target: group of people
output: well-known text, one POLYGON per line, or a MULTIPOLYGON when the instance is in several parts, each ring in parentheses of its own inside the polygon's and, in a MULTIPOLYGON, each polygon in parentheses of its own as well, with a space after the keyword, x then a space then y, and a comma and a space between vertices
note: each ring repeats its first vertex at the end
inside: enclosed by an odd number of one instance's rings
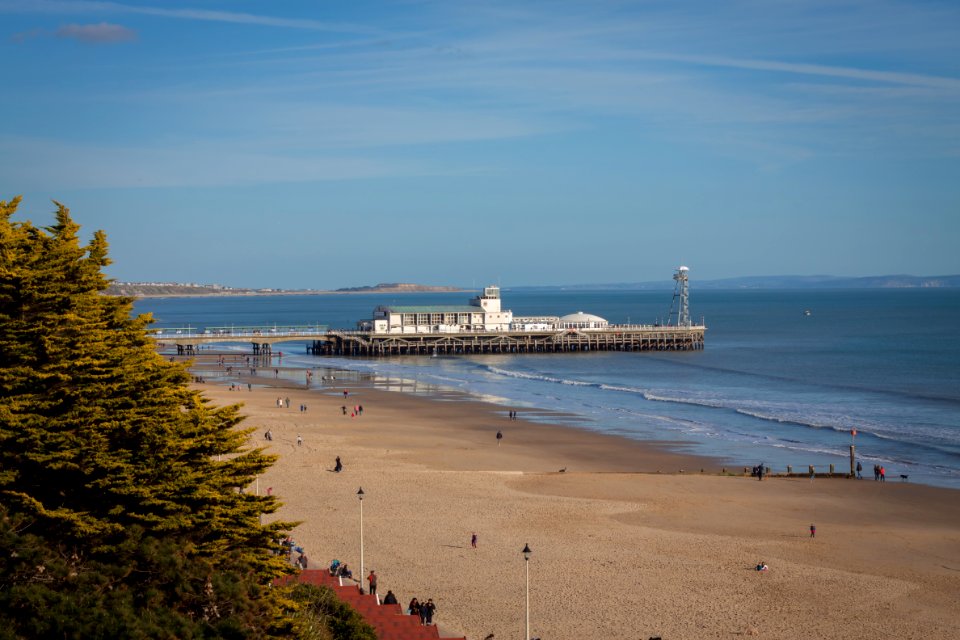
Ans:
POLYGON ((417 598, 414 597, 409 604, 407 612, 410 615, 418 616, 422 625, 433 625, 433 617, 436 611, 436 606, 431 598, 423 603, 419 602, 417 598))
POLYGON ((290 405, 290 397, 283 398, 278 396, 276 403, 278 408, 284 408, 284 407, 289 409, 290 405))
MULTIPOLYGON (((350 413, 350 417, 353 418, 363 415, 363 405, 355 405, 350 413)), ((342 415, 347 415, 348 409, 346 405, 341 405, 342 415)))
POLYGON ((336 577, 343 577, 348 579, 352 579, 352 572, 349 568, 346 563, 341 563, 338 559, 334 559, 331 563, 329 570, 330 575, 336 577))
MULTIPOLYGON (((286 556, 287 560, 299 568, 305 570, 309 567, 309 561, 303 547, 298 544, 291 536, 287 536, 281 543, 281 553, 286 556), (296 552, 298 556, 294 561, 293 555, 296 552)), ((269 491, 272 495, 272 486, 269 491)))
POLYGON ((885 467, 881 465, 874 465, 874 477, 875 481, 885 482, 885 467))

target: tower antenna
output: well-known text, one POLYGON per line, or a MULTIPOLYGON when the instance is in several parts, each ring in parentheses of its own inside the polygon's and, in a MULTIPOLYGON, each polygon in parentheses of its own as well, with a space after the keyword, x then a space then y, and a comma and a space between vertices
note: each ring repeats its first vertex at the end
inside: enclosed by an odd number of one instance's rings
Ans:
POLYGON ((668 321, 669 325, 676 317, 676 326, 681 327, 691 327, 689 312, 688 267, 684 266, 679 266, 673 276, 676 283, 668 321))

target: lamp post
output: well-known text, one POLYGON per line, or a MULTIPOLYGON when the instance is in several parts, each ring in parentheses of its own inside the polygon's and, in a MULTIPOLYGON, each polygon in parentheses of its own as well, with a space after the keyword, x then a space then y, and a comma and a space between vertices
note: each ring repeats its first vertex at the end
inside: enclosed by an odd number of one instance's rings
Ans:
POLYGON ((359 499, 360 513, 360 569, 359 588, 362 593, 363 588, 362 586, 364 577, 364 556, 363 533, 363 513, 362 504, 364 492, 361 486, 357 493, 359 499))
POLYGON ((524 640, 530 640, 530 631, 529 612, 530 608, 529 603, 529 561, 532 551, 526 543, 522 552, 525 562, 525 574, 526 578, 525 599, 526 603, 525 612, 525 631, 524 640))

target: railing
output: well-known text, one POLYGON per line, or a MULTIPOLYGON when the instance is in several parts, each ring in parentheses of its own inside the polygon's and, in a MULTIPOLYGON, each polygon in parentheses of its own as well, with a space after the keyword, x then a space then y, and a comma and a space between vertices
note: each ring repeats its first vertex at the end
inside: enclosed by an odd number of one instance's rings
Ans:
POLYGON ((223 338, 258 338, 319 336, 326 335, 328 331, 327 325, 318 325, 284 326, 245 326, 215 327, 197 328, 193 327, 165 328, 149 329, 148 334, 152 337, 159 340, 204 338, 208 339, 223 338))
POLYGON ((576 332, 593 333, 609 333, 643 331, 648 332, 671 332, 693 330, 706 330, 704 325, 692 325, 688 327, 682 327, 667 325, 623 324, 625 325, 609 325, 602 327, 549 326, 545 327, 511 327, 505 330, 485 329, 481 328, 465 330, 455 325, 442 329, 429 325, 405 325, 418 327, 417 331, 399 331, 393 326, 388 331, 378 332, 371 330, 336 330, 336 334, 345 336, 358 335, 439 335, 477 334, 488 335, 519 333, 524 334, 540 334, 576 332))
POLYGON ((705 326, 699 325, 681 327, 666 325, 649 325, 635 324, 609 325, 605 327, 567 327, 527 328, 517 327, 501 331, 491 330, 475 330, 465 331, 428 327, 412 332, 392 332, 376 333, 369 330, 330 330, 327 325, 267 326, 193 327, 155 328, 147 331, 152 338, 159 340, 185 339, 246 338, 306 337, 313 336, 339 335, 343 337, 354 336, 388 335, 409 336, 429 334, 434 335, 478 334, 490 335, 516 333, 542 334, 551 333, 565 333, 571 331, 590 333, 607 333, 625 331, 649 331, 672 332, 680 330, 704 330, 705 326))

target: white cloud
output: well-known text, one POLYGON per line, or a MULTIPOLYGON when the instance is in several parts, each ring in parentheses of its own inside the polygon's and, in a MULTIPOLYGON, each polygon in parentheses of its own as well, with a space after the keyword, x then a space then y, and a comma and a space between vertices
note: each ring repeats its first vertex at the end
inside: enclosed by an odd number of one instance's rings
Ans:
POLYGON ((204 187, 278 183, 335 181, 398 176, 445 175, 452 173, 447 167, 432 166, 417 159, 388 160, 356 154, 316 154, 300 156, 226 143, 219 145, 207 142, 174 148, 155 146, 136 147, 80 145, 39 138, 0 136, 0 173, 6 182, 22 190, 39 189, 61 190, 85 188, 204 187))
POLYGON ((113 43, 134 41, 138 38, 135 31, 121 25, 102 22, 98 24, 70 24, 62 26, 56 30, 55 35, 60 38, 73 39, 87 43, 113 43))
POLYGON ((70 14, 89 13, 127 13, 180 19, 254 25, 320 31, 363 33, 375 33, 379 31, 358 25, 330 22, 306 18, 286 18, 238 12, 188 8, 171 8, 131 5, 116 2, 45 0, 31 0, 27 2, 0 1, 0 11, 27 13, 33 12, 70 14))
POLYGON ((772 60, 764 60, 702 55, 691 55, 657 52, 638 52, 631 55, 639 59, 668 61, 698 65, 764 71, 775 71, 787 73, 851 79, 865 81, 928 87, 960 91, 960 79, 949 77, 929 75, 816 64, 795 63, 772 60))

